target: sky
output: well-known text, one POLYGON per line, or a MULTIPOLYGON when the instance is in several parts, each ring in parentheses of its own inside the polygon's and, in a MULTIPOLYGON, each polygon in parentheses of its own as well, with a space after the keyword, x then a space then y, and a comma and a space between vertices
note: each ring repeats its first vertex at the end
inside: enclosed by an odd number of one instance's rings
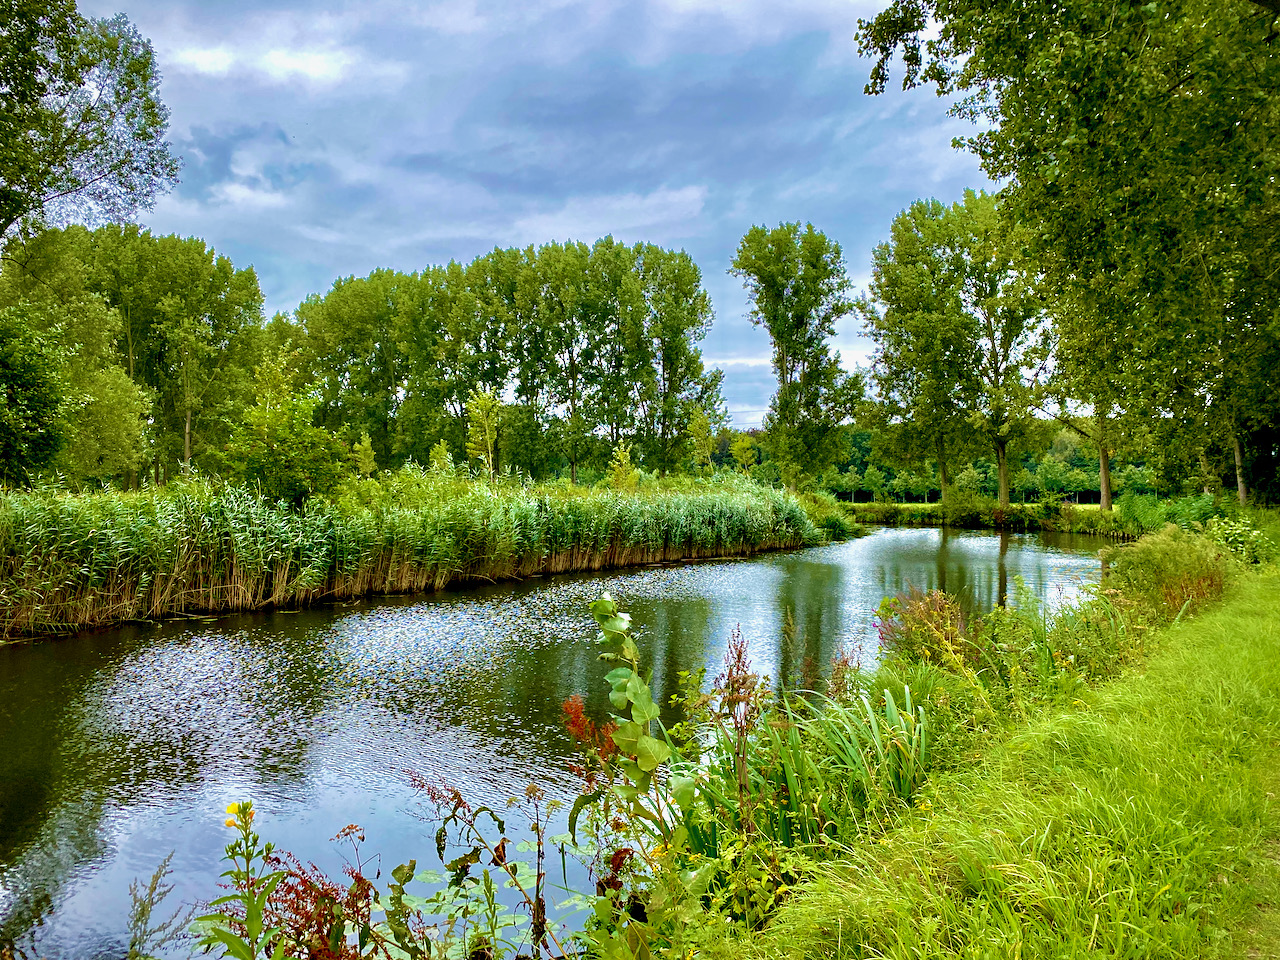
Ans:
MULTIPOLYGON (((709 367, 725 369, 724 393, 736 427, 758 426, 775 388, 767 332, 750 324, 742 281, 726 273, 741 236, 753 225, 808 221, 840 243, 855 287, 867 285, 873 246, 886 238, 893 215, 919 197, 959 200, 965 188, 990 186, 975 159, 950 144, 970 131, 931 90, 864 95, 870 63, 856 56, 856 18, 872 14, 885 3, 856 0, 567 0, 309 3, 298 0, 124 0, 80 0, 86 16, 127 15, 156 48, 174 150, 185 159, 179 186, 138 217, 155 232, 199 236, 239 266, 255 267, 269 312, 292 311, 307 294, 325 292, 336 279, 387 267, 409 272, 452 259, 466 262, 496 247, 613 237, 686 249, 700 266, 717 318, 701 349, 709 367)), ((870 347, 852 316, 836 329, 845 366, 866 362, 870 347)))

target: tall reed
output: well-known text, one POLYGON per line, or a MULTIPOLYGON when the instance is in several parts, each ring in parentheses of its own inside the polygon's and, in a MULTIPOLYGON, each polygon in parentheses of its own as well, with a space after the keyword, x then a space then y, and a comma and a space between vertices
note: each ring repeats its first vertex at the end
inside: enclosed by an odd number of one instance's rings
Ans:
POLYGON ((531 486, 512 481, 492 483, 410 469, 382 480, 353 483, 332 503, 316 502, 300 513, 266 500, 250 489, 192 480, 142 492, 75 495, 52 491, 16 492, 0 496, 0 639, 65 632, 124 621, 193 613, 223 613, 370 595, 439 590, 451 584, 682 560, 746 555, 818 542, 822 537, 801 505, 787 494, 739 482, 707 483, 674 490, 627 493, 551 485, 531 486))

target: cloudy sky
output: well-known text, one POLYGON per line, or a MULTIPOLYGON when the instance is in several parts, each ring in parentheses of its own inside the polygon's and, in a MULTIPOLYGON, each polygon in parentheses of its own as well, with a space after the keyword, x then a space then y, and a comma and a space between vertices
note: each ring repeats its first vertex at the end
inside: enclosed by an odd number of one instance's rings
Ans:
MULTIPOLYGON (((604 234, 687 249, 701 267, 718 316, 703 355, 726 371, 725 394, 737 425, 757 425, 773 391, 767 334, 750 326, 742 284, 725 273, 738 241, 752 224, 808 220, 841 243, 854 283, 866 284, 871 247, 885 237, 892 216, 918 196, 957 199, 966 187, 987 185, 975 161, 949 144, 967 125, 946 116, 948 104, 926 90, 868 98, 861 92, 870 64, 857 58, 853 35, 857 19, 884 5, 874 0, 465 0, 329 3, 166 0, 81 0, 81 11, 97 17, 123 11, 157 48, 174 145, 185 161, 181 185, 141 218, 153 231, 199 235, 238 264, 256 267, 270 312, 293 309, 307 293, 326 291, 335 278, 387 267, 412 271, 431 263, 470 259, 495 247, 571 239, 591 242, 604 234)), ((851 318, 837 338, 847 364, 864 360, 867 346, 851 318)))

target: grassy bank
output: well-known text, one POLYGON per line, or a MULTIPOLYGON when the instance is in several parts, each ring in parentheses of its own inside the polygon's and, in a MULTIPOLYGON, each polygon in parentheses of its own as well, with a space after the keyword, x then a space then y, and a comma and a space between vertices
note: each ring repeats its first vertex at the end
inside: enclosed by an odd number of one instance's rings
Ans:
POLYGON ((945 526, 962 528, 1095 534, 1122 540, 1136 538, 1159 529, 1169 522, 1187 529, 1216 517, 1232 519, 1252 514, 1261 525, 1274 521, 1274 511, 1243 510, 1232 500, 1208 494, 1164 500, 1148 495, 1126 495, 1118 498, 1112 511, 1101 511, 1096 504, 1081 505, 1051 500, 1024 504, 1015 503, 1002 507, 990 499, 957 491, 947 503, 849 503, 845 505, 850 515, 856 522, 897 526, 945 526))
MULTIPOLYGON (((11 493, 0 497, 0 638, 67 632, 124 621, 193 613, 223 613, 370 595, 420 592, 472 580, 496 580, 551 573, 608 569, 638 564, 745 555, 818 543, 824 536, 799 501, 789 495, 733 479, 646 492, 624 493, 556 485, 529 486, 514 482, 489 483, 407 469, 384 479, 351 482, 332 503, 314 502, 302 513, 267 501, 247 488, 190 482, 142 492, 71 495, 59 492, 11 493)), ((821 504, 809 508, 822 522, 821 504)))
POLYGON ((1280 576, 1274 568, 1239 582, 1223 605, 1164 633, 1145 670, 1091 691, 1031 722, 977 765, 933 780, 915 799, 914 811, 872 842, 851 844, 839 858, 818 866, 801 892, 759 934, 700 944, 706 956, 765 957, 1186 957, 1246 955, 1241 942, 1257 944, 1259 881, 1275 886, 1259 863, 1265 841, 1280 838, 1280 809, 1276 805, 1280 742, 1280 576))

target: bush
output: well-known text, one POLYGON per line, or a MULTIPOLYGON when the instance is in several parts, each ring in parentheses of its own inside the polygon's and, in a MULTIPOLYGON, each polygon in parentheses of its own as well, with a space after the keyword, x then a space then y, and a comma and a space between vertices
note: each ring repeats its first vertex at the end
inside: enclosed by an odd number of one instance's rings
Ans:
POLYGON ((824 531, 831 540, 841 540, 860 535, 865 532, 862 526, 853 519, 845 504, 841 502, 832 494, 824 491, 815 491, 801 494, 798 498, 814 526, 824 531))
POLYGON ((1223 517, 1212 517, 1202 526, 1205 536, 1229 550, 1241 561, 1253 564, 1269 562, 1277 557, 1277 549, 1274 543, 1248 520, 1223 517))
POLYGON ((1221 596, 1234 561, 1229 552, 1209 538, 1169 525, 1157 533, 1150 534, 1135 542, 1102 551, 1102 559, 1110 568, 1105 577, 1104 586, 1110 586, 1143 605, 1146 612, 1159 622, 1174 619, 1189 607, 1221 596))

